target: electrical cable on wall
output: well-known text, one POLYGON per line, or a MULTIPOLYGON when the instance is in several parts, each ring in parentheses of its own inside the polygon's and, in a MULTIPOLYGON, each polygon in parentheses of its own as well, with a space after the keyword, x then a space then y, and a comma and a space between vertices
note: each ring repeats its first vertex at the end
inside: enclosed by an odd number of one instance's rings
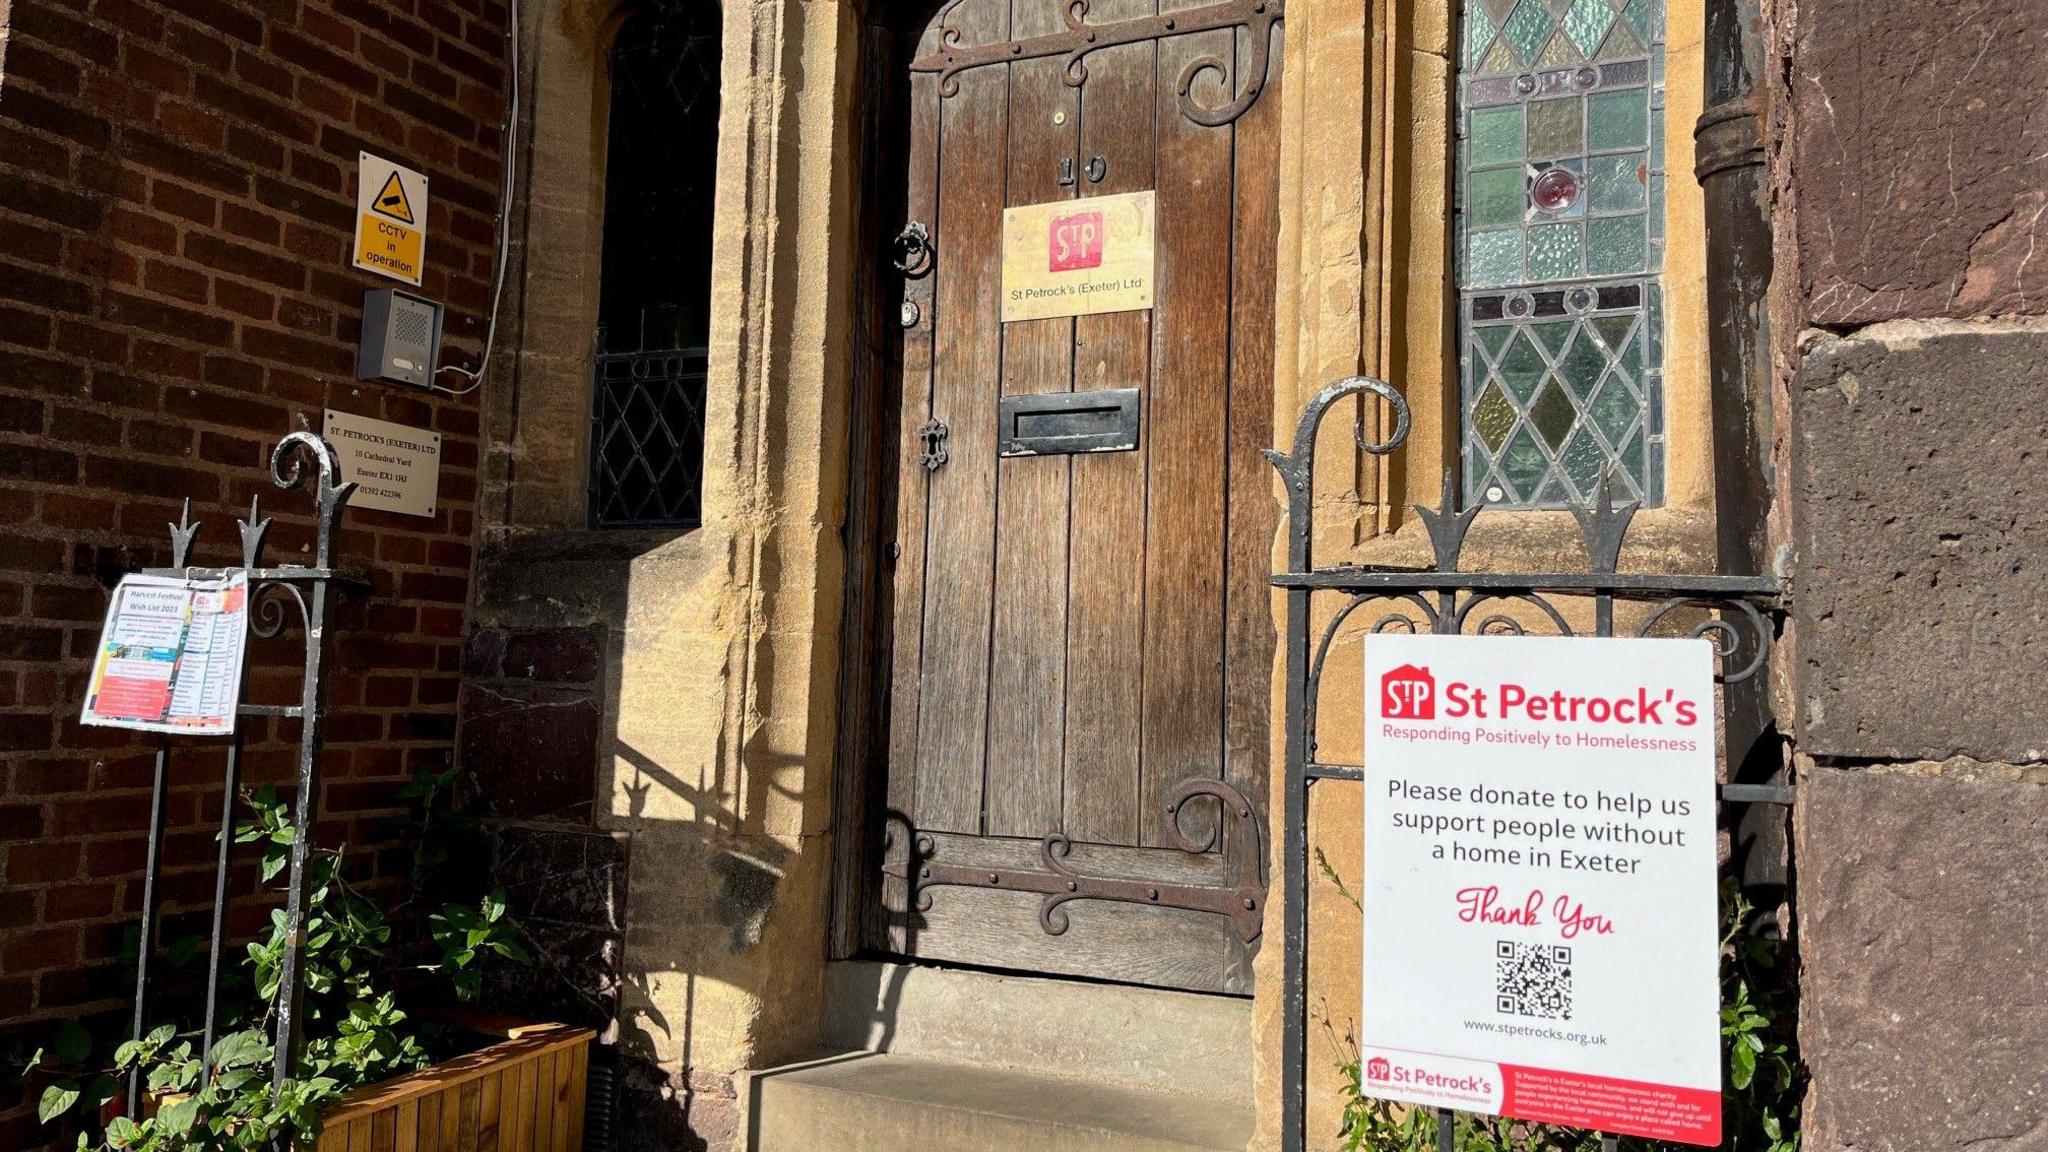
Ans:
POLYGON ((521 41, 519 12, 521 0, 511 0, 508 4, 508 60, 509 92, 507 122, 501 140, 504 156, 503 190, 498 213, 499 237, 491 304, 482 350, 475 370, 456 365, 443 366, 435 374, 454 373, 467 378, 471 382, 463 388, 450 388, 437 384, 429 385, 433 391, 450 396, 467 395, 481 387, 493 348, 507 272, 512 211, 516 194, 516 170, 521 109, 521 41))

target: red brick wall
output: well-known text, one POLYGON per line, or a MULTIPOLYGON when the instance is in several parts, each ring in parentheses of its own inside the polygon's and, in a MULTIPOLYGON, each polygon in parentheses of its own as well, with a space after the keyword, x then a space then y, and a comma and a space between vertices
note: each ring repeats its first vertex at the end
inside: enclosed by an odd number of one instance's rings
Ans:
MULTIPOLYGON (((500 0, 0 0, 6 59, 0 85, 0 1021, 79 1015, 120 1004, 118 940, 139 906, 150 765, 147 742, 76 724, 85 665, 110 584, 124 572, 169 560, 165 526, 187 494, 204 524, 194 559, 223 564, 239 553, 233 517, 262 491, 275 559, 292 559, 311 538, 304 495, 271 490, 264 469, 269 445, 332 407, 440 431, 445 449, 435 518, 350 510, 337 561, 369 571, 375 590, 338 607, 330 668, 323 839, 384 850, 389 871, 402 868, 403 847, 389 842, 396 787, 416 767, 442 767, 449 759, 472 546, 478 424, 476 396, 450 398, 351 379, 362 289, 385 282, 348 267, 358 148, 426 169, 432 190, 426 293, 449 304, 447 362, 475 363, 495 256, 506 10, 500 0)), ((176 762, 166 854, 171 911, 204 912, 220 790, 217 749, 176 762)), ((290 778, 296 726, 247 721, 246 780, 284 782, 290 778)), ((251 697, 279 701, 296 697, 296 644, 255 648, 251 697)), ((34 1145, 33 1118, 0 1100, 0 1148, 34 1145)))

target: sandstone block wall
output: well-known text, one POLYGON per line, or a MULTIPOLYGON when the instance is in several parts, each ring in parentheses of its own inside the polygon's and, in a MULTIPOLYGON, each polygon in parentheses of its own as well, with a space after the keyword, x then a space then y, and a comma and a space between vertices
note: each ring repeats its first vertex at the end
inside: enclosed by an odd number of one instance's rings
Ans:
POLYGON ((2048 13, 2030 0, 1952 0, 1912 5, 1806 0, 1778 11, 1784 134, 1778 153, 1778 326, 1785 420, 1778 524, 1794 563, 1794 610, 1784 668, 1799 765, 1795 904, 1803 959, 1801 1037, 1811 1076, 1805 1147, 1817 1152, 2048 1147, 2048 999, 2048 924, 2038 895, 2048 887, 2048 706, 2039 687, 2048 671, 2048 521, 2037 476, 2048 431, 2038 399, 2048 382, 2048 266, 2032 256, 2048 225, 2048 13))
MULTIPOLYGON (((506 10, 494 0, 14 0, 0 3, 0 635, 0 1019, 21 1026, 121 1009, 128 993, 116 954, 139 907, 152 743, 76 724, 86 666, 110 586, 126 571, 169 562, 166 525, 187 495, 203 528, 194 560, 226 564, 240 557, 233 521, 261 493, 274 559, 301 559, 312 533, 305 497, 269 487, 268 448, 330 407, 439 431, 444 448, 437 515, 426 519, 353 509, 345 518, 337 562, 368 574, 374 589, 335 608, 321 840, 349 843, 378 869, 403 871, 388 818, 403 805, 394 794, 415 768, 445 768, 451 755, 476 493, 478 398, 447 398, 352 380, 363 289, 384 282, 348 267, 359 148, 427 170, 433 191, 424 292, 449 304, 447 362, 475 363, 494 264, 506 10)), ((203 930, 220 797, 220 742, 174 763, 165 849, 167 931, 203 930)), ((290 780, 297 730, 285 721, 244 720, 250 784, 290 780)), ((297 642, 252 650, 251 699, 297 699, 297 642)), ((41 1140, 31 1112, 0 1100, 0 1148, 31 1148, 41 1140)), ((253 904, 235 915, 237 931, 253 931, 263 911, 253 904)))

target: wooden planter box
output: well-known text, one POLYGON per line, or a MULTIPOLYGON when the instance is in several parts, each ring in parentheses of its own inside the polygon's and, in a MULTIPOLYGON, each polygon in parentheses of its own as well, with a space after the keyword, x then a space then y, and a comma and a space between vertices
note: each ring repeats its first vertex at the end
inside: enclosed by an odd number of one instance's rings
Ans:
POLYGON ((473 1053, 396 1079, 364 1087, 343 1098, 327 1111, 315 1152, 581 1152, 584 1134, 584 1104, 591 1030, 558 1024, 518 1024, 484 1029, 504 1038, 473 1053))

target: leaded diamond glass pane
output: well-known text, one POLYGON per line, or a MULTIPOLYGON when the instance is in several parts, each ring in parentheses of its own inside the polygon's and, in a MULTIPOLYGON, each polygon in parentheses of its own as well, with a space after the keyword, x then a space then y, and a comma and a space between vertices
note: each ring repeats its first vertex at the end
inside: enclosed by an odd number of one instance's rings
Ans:
POLYGON ((1526 332, 1517 334, 1505 356, 1500 360, 1499 375, 1516 401, 1527 402, 1534 394, 1536 388, 1548 370, 1548 364, 1526 332))
POLYGON ((1552 21, 1542 0, 1522 0, 1503 28, 1503 39, 1513 45, 1521 62, 1528 63, 1535 61, 1538 53, 1553 25, 1552 21))
POLYGON ((1475 427, 1489 448, 1497 450, 1506 437, 1516 418, 1516 410, 1497 382, 1488 385, 1474 409, 1473 415, 1475 427))
POLYGON ((1465 4, 1456 237, 1461 303, 1462 452, 1465 502, 1548 508, 1588 501, 1600 476, 1613 473, 1617 498, 1663 501, 1662 304, 1659 281, 1663 248, 1663 0, 1470 0, 1465 4))
POLYGON ((1561 448, 1566 437, 1572 432, 1577 415, 1577 408, 1555 376, 1548 379, 1530 409, 1531 422, 1553 450, 1561 448))
POLYGON ((1575 0, 1564 21, 1565 30, 1577 46, 1582 56, 1590 56, 1602 44, 1614 15, 1604 0, 1575 0))

